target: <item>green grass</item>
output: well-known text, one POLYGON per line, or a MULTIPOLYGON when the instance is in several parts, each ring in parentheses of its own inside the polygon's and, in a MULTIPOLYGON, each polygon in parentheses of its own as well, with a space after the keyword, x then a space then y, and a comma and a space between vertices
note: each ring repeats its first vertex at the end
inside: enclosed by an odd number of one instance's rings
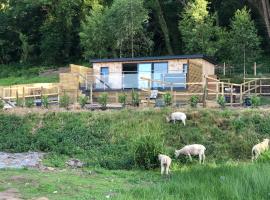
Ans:
MULTIPOLYGON (((0 113, 0 151, 16 152, 37 151, 50 152, 47 162, 60 167, 64 161, 70 157, 76 157, 86 162, 89 167, 100 167, 112 169, 155 168, 158 164, 156 156, 160 152, 173 156, 175 149, 178 149, 187 144, 197 143, 205 145, 207 150, 207 159, 219 163, 227 162, 231 160, 238 161, 243 161, 250 160, 252 146, 263 139, 270 136, 270 118, 269 111, 265 111, 254 109, 247 109, 242 111, 230 110, 211 110, 206 109, 192 110, 186 110, 188 119, 186 127, 181 123, 172 124, 165 121, 165 116, 172 111, 168 109, 157 110, 153 109, 142 110, 128 110, 97 112, 60 112, 62 113, 49 112, 45 114, 32 113, 21 116, 0 113), (60 155, 64 159, 58 159, 60 155)), ((179 162, 184 163, 189 162, 183 157, 179 162)))
POLYGON ((85 169, 82 171, 74 171, 70 170, 53 172, 42 172, 34 170, 0 170, 1 181, 0 182, 0 189, 3 190, 10 188, 14 188, 18 189, 25 199, 31 199, 37 197, 45 196, 52 200, 66 200, 107 199, 106 195, 112 195, 111 199, 128 200, 154 200, 158 199, 163 200, 173 200, 177 199, 182 200, 200 200, 204 199, 213 200, 219 199, 228 200, 261 200, 270 198, 270 181, 269 177, 270 171, 270 164, 252 164, 228 165, 219 165, 193 166, 189 167, 183 166, 179 167, 175 167, 170 178, 165 178, 160 176, 159 171, 138 171, 112 170, 114 171, 99 169, 85 169))
POLYGON ((7 86, 19 84, 23 84, 40 83, 51 83, 58 82, 59 80, 59 76, 57 75, 53 75, 41 77, 37 75, 38 76, 30 77, 14 77, 0 78, 0 86, 7 86))

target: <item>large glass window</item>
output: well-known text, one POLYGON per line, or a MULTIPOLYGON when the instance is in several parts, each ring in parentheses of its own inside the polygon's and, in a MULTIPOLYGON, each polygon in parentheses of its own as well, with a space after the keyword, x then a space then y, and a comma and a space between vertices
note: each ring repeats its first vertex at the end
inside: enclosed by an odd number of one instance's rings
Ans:
POLYGON ((148 88, 148 81, 140 79, 142 78, 140 77, 142 77, 146 78, 151 79, 152 73, 152 63, 145 63, 143 64, 138 64, 138 85, 139 87, 137 88, 141 89, 144 88, 148 88))
POLYGON ((109 68, 107 67, 101 67, 100 72, 101 78, 101 82, 102 80, 103 84, 108 84, 109 80, 109 68))
MULTIPOLYGON (((164 81, 165 75, 166 74, 168 73, 168 63, 154 63, 153 66, 153 79, 155 80, 164 81)), ((156 89, 158 88, 162 88, 165 86, 160 83, 154 82, 152 87, 156 89)))

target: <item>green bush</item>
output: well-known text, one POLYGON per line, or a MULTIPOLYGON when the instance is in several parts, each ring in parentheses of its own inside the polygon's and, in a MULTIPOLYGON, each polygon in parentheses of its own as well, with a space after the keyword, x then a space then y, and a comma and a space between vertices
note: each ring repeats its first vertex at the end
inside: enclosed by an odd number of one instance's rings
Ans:
POLYGON ((108 100, 108 94, 107 93, 103 93, 99 96, 98 101, 101 105, 104 110, 107 106, 108 100))
POLYGON ((4 103, 0 98, 0 109, 1 111, 4 107, 4 103))
POLYGON ((42 106, 47 109, 49 108, 49 100, 48 96, 42 96, 41 103, 42 101, 42 106))
POLYGON ((254 94, 251 98, 251 106, 254 108, 258 108, 256 107, 260 106, 260 101, 261 103, 260 97, 259 97, 255 95, 254 94))
POLYGON ((270 163, 270 151, 267 151, 263 153, 259 156, 258 161, 258 162, 263 163, 270 163))
POLYGON ((32 107, 35 105, 34 99, 30 98, 29 98, 25 100, 25 105, 27 108, 31 108, 32 107))
POLYGON ((167 92, 163 95, 163 99, 164 101, 166 106, 170 106, 172 103, 172 97, 171 93, 167 92))
POLYGON ((221 108, 225 108, 226 104, 226 100, 224 96, 219 96, 217 102, 220 106, 221 108))
POLYGON ((60 107, 67 109, 69 108, 70 102, 70 97, 66 94, 64 94, 64 95, 60 97, 60 102, 59 103, 60 107))
POLYGON ((132 94, 132 105, 136 107, 139 106, 140 101, 139 94, 138 92, 133 89, 132 92, 131 96, 132 94))
POLYGON ((118 102, 122 104, 123 108, 126 104, 127 102, 127 94, 126 93, 123 93, 119 94, 118 98, 118 102))
POLYGON ((84 108, 88 101, 88 97, 86 96, 80 96, 79 99, 79 103, 82 109, 83 108, 84 108))
POLYGON ((16 106, 19 107, 24 107, 24 100, 21 98, 17 98, 16 101, 16 106))
POLYGON ((192 95, 190 99, 190 103, 191 107, 196 108, 198 103, 199 103, 199 97, 195 95, 192 95))
POLYGON ((161 153, 162 153, 163 148, 163 144, 162 144, 160 139, 152 136, 143 136, 134 142, 134 162, 136 166, 146 169, 151 169, 156 167, 159 165, 158 158, 158 154, 161 153))

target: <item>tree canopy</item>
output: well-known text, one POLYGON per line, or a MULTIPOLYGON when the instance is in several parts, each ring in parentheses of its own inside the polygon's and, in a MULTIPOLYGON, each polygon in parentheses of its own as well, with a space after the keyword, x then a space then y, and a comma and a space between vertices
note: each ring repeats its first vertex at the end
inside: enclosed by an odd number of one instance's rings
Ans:
POLYGON ((198 53, 205 54, 215 57, 218 62, 229 62, 236 65, 243 62, 243 48, 245 51, 247 64, 256 61, 261 54, 270 57, 270 44, 269 25, 270 17, 268 1, 244 0, 228 0, 224 1, 216 0, 86 0, 34 0, 0 0, 0 64, 16 63, 39 64, 49 64, 58 65, 73 62, 87 61, 91 58, 103 58, 149 56, 198 53))

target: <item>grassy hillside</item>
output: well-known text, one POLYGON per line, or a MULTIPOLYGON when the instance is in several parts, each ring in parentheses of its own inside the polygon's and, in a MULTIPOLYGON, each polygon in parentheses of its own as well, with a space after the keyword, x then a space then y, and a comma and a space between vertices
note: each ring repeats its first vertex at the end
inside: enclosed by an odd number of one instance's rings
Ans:
POLYGON ((170 179, 162 178, 157 171, 128 171, 122 170, 112 171, 100 169, 95 169, 80 171, 69 170, 49 172, 42 172, 34 170, 0 170, 1 181, 0 182, 0 192, 12 188, 16 188, 25 199, 34 199, 40 197, 47 197, 51 200, 81 200, 96 199, 101 200, 106 199, 129 200, 155 200, 159 199, 166 200, 199 200, 203 199, 214 200, 218 199, 227 200, 235 199, 238 200, 270 199, 270 194, 269 192, 270 180, 268 176, 270 173, 270 168, 269 164, 249 164, 247 165, 229 165, 217 166, 213 165, 185 167, 178 169, 173 169, 172 174, 170 179))
MULTIPOLYGON (((159 110, 150 109, 145 111, 131 110, 96 112, 84 112, 78 113, 66 112, 58 113, 50 112, 46 114, 31 114, 20 116, 5 114, 0 114, 0 151, 19 152, 30 151, 28 150, 50 152, 46 162, 55 166, 62 166, 65 160, 69 157, 76 157, 81 159, 86 162, 89 167, 98 166, 110 169, 128 169, 136 167, 145 168, 153 168, 157 166, 156 155, 161 152, 171 155, 173 157, 174 150, 179 148, 186 144, 199 143, 206 145, 206 158, 208 162, 224 163, 228 161, 249 160, 251 156, 251 149, 254 144, 266 137, 269 137, 270 131, 270 118, 269 111, 249 110, 242 111, 224 110, 187 110, 188 118, 187 125, 184 127, 181 123, 173 124, 169 124, 165 122, 165 115, 171 112, 169 109, 159 110)), ((177 163, 184 163, 188 162, 185 157, 181 157, 177 163)))

